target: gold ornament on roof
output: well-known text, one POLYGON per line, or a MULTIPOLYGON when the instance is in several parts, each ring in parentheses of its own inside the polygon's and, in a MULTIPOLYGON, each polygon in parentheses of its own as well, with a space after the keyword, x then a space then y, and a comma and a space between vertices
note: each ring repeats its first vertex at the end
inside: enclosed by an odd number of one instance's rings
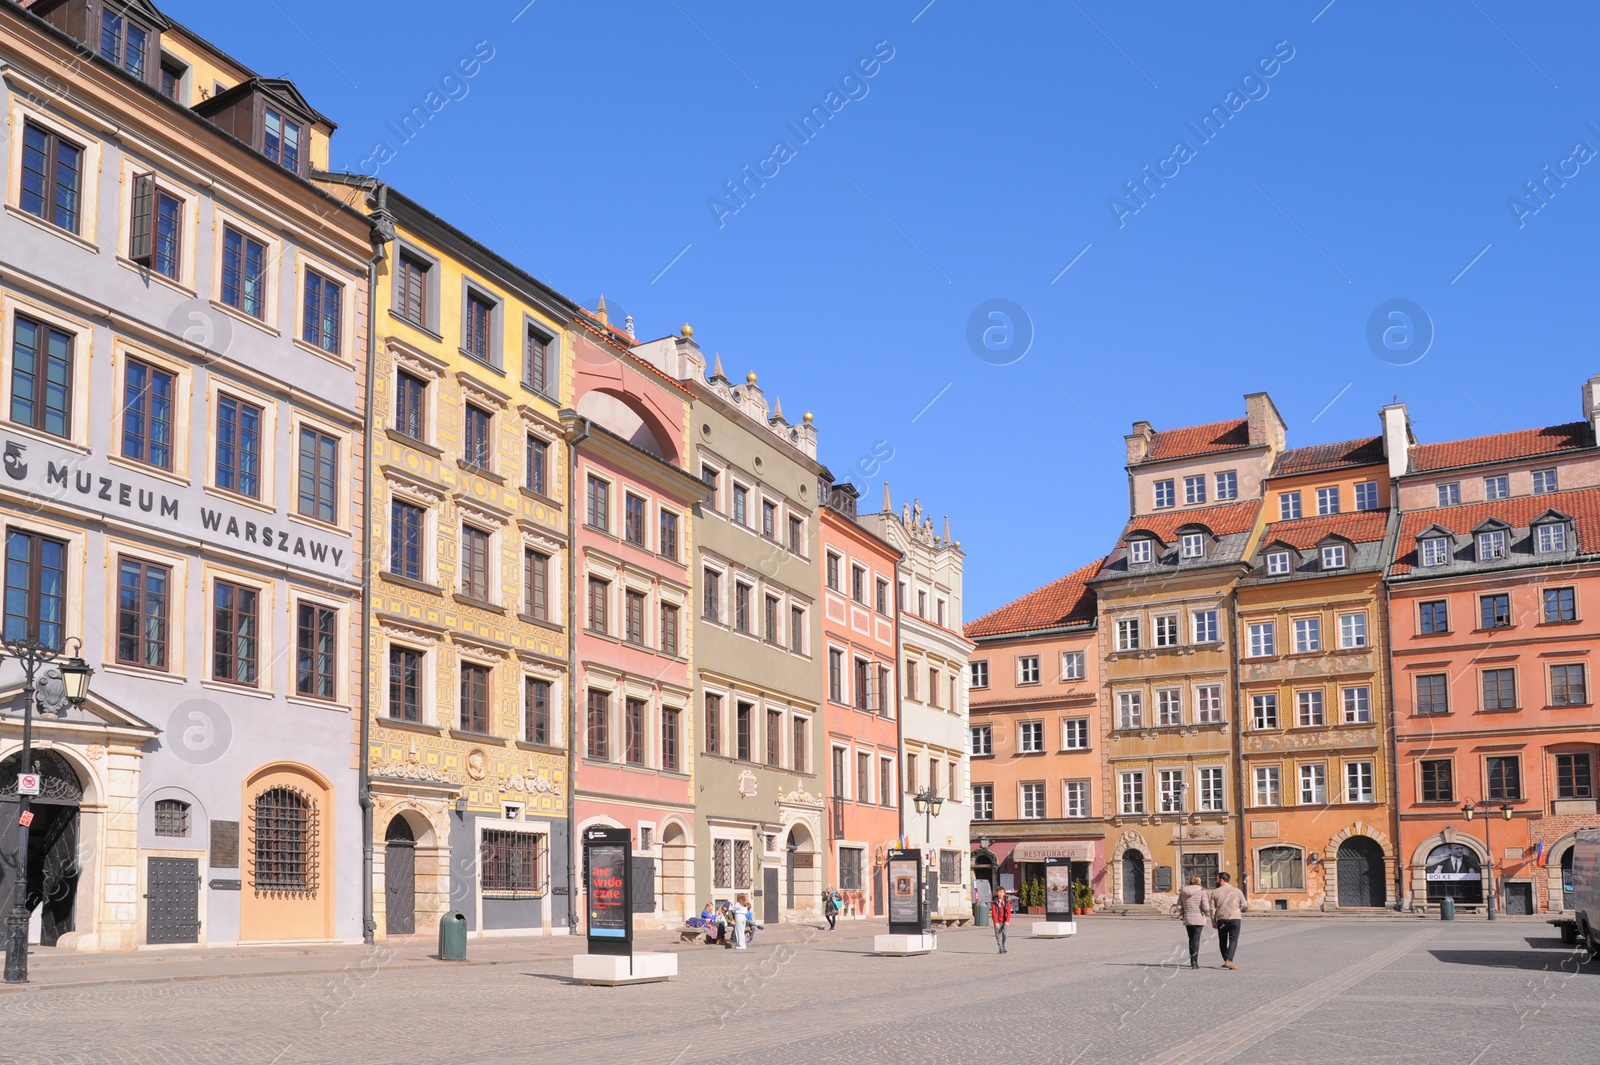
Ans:
POLYGON ((694 332, 693 328, 689 323, 685 322, 682 326, 680 331, 682 336, 686 338, 691 338, 694 332))

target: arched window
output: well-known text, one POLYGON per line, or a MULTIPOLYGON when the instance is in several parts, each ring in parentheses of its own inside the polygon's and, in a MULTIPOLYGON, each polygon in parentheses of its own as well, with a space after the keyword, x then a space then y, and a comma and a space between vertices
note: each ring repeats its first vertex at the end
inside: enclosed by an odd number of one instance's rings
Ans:
POLYGON ((258 794, 252 808, 251 835, 254 890, 257 895, 315 897, 318 886, 318 813, 315 802, 296 789, 278 786, 258 794))
POLYGON ((1304 863, 1300 849, 1289 846, 1264 847, 1258 854, 1259 871, 1257 884, 1260 891, 1295 891, 1304 890, 1304 863))

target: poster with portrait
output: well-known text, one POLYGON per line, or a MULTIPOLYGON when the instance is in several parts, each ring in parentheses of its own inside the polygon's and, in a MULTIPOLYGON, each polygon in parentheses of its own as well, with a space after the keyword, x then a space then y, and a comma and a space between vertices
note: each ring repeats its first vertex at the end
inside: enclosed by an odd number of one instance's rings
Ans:
POLYGON ((894 852, 888 860, 889 904, 889 921, 892 927, 898 925, 913 926, 919 930, 921 925, 920 875, 920 855, 916 852, 894 852))
POLYGON ((1482 877, 1479 857, 1471 848, 1461 843, 1447 843, 1436 847, 1430 852, 1426 861, 1426 880, 1430 882, 1449 882, 1480 881, 1482 877))

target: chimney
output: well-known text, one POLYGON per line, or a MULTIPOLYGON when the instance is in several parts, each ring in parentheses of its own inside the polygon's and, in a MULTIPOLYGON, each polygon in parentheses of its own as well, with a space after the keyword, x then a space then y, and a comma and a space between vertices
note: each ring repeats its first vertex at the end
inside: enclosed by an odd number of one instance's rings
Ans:
POLYGON ((1600 443, 1600 375, 1596 375, 1588 380, 1583 387, 1583 410, 1585 419, 1589 422, 1592 442, 1600 443))
POLYGON ((1245 395, 1247 413, 1249 444, 1257 446, 1267 445, 1275 451, 1283 449, 1286 441, 1286 426, 1267 393, 1259 392, 1245 395))
POLYGON ((1416 441, 1412 433, 1405 403, 1396 402, 1383 407, 1380 412, 1383 429, 1382 435, 1384 452, 1388 460, 1389 478, 1396 479, 1409 471, 1409 449, 1416 441))
POLYGON ((1149 422, 1140 420, 1133 423, 1131 433, 1125 437, 1127 449, 1127 465, 1136 465, 1144 461, 1149 453, 1149 448, 1154 436, 1154 430, 1149 422))

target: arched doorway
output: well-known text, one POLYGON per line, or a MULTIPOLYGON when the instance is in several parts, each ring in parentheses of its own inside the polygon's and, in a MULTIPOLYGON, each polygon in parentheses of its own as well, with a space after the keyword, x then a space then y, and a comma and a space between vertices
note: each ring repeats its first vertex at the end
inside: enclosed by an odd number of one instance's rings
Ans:
POLYGON ((242 887, 240 902, 240 941, 331 939, 334 928, 333 811, 332 790, 327 781, 303 765, 281 763, 260 768, 243 782, 243 823, 241 827, 242 887))
POLYGON ((1386 887, 1387 880, 1385 858, 1381 845, 1367 836, 1352 836, 1341 843, 1336 855, 1338 904, 1342 908, 1362 907, 1371 908, 1385 906, 1387 902, 1386 887))
POLYGON ((797 921, 806 916, 814 916, 819 912, 822 886, 812 835, 804 824, 794 823, 783 848, 785 857, 781 890, 784 910, 789 920, 797 921))
MULTIPOLYGON (((41 793, 31 798, 32 823, 29 827, 26 861, 26 904, 31 915, 36 908, 39 912, 38 944, 53 947, 63 934, 74 931, 76 895, 81 868, 78 855, 79 805, 83 796, 83 783, 67 759, 55 751, 44 749, 31 752, 32 768, 41 775, 41 793)), ((0 853, 8 858, 0 872, 0 897, 9 901, 18 870, 16 861, 21 828, 13 818, 7 818, 0 837, 0 853)), ((0 794, 16 796, 21 761, 20 750, 0 762, 0 794)))
POLYGON ((1485 900, 1480 859, 1475 850, 1463 843, 1453 842, 1438 845, 1429 852, 1425 864, 1428 903, 1436 903, 1446 898, 1454 899, 1457 903, 1480 904, 1485 900))
POLYGON ((661 870, 662 897, 661 902, 663 921, 669 925, 680 922, 699 911, 692 898, 694 879, 687 832, 677 822, 669 822, 662 831, 661 842, 662 865, 661 870))
POLYGON ((1142 905, 1145 901, 1145 865, 1144 856, 1140 851, 1129 849, 1124 852, 1122 859, 1122 902, 1131 905, 1142 905))
POLYGON ((396 815, 390 822, 385 835, 384 872, 386 932, 390 935, 413 934, 416 929, 416 845, 415 834, 403 815, 396 815))

